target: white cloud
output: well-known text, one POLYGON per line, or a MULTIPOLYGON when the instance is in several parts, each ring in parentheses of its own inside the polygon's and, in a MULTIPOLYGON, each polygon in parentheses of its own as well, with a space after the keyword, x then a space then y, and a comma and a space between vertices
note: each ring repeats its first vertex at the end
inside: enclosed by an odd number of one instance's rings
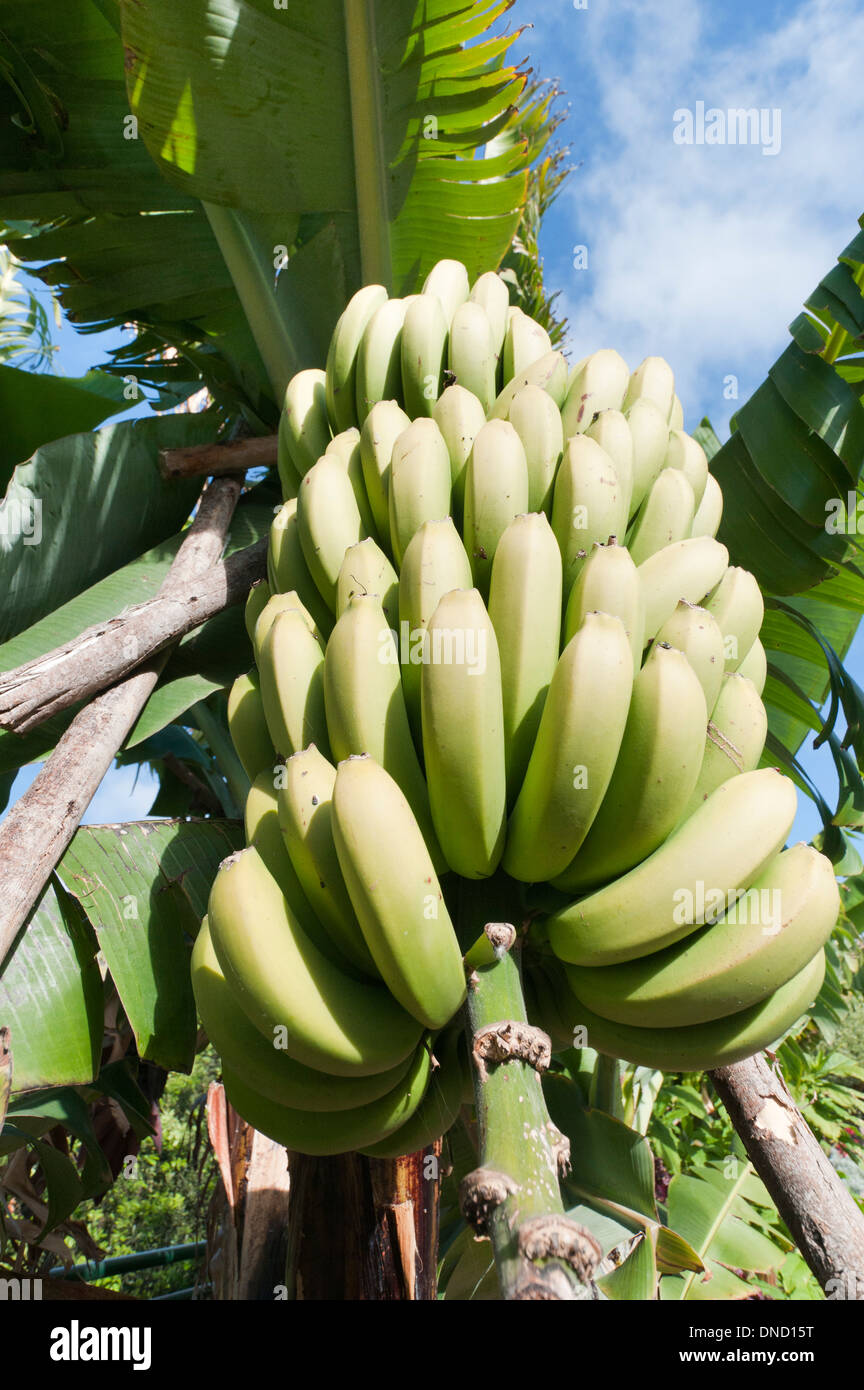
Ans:
POLYGON ((558 75, 578 107, 578 129, 572 119, 561 133, 584 166, 570 179, 544 239, 548 283, 562 287, 561 305, 570 317, 575 356, 603 345, 616 346, 634 365, 649 352, 661 352, 675 368, 690 427, 705 410, 720 428, 735 407, 722 399, 723 377, 734 372, 746 399, 787 340, 785 328, 856 229, 862 201, 860 170, 864 133, 859 57, 864 48, 864 12, 856 0, 805 0, 793 10, 764 11, 762 23, 779 22, 772 31, 736 24, 733 9, 719 13, 710 0, 664 0, 662 7, 639 0, 590 0, 586 11, 575 11, 566 0, 523 0, 517 15, 536 24, 524 41, 543 76, 558 75), (680 146, 672 140, 673 112, 701 101, 708 107, 780 108, 782 145, 775 158, 752 146, 680 146), (582 243, 589 247, 589 271, 572 271, 569 246, 582 243))

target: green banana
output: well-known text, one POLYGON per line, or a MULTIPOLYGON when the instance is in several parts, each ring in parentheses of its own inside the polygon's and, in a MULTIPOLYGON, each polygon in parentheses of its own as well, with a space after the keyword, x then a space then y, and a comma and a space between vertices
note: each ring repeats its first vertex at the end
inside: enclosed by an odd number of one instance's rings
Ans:
POLYGON ((633 684, 633 662, 628 637, 620 618, 592 611, 562 652, 552 677, 528 767, 509 824, 502 866, 513 877, 526 882, 544 881, 563 871, 569 865, 586 836, 612 777, 625 729, 633 684))
POLYGON ((563 433, 560 412, 546 392, 536 386, 526 386, 514 397, 509 410, 509 422, 515 429, 523 445, 528 471, 528 509, 532 512, 545 512, 547 516, 551 515, 554 480, 563 450, 563 433))
POLYGON ((756 769, 762 754, 767 736, 767 715, 758 691, 751 681, 738 672, 726 674, 723 678, 720 692, 711 712, 701 767, 696 785, 682 816, 687 818, 719 786, 730 778, 756 769))
POLYGON ((562 567, 559 548, 546 516, 543 512, 518 515, 502 534, 493 561, 488 611, 497 639, 501 666, 505 751, 508 804, 512 804, 522 783, 535 740, 546 695, 559 655, 562 567))
POLYGON ((550 943, 558 958, 574 964, 602 966, 660 950, 690 933, 712 915, 718 903, 710 896, 716 884, 727 894, 749 886, 783 845, 796 813, 795 785, 773 768, 744 773, 724 783, 643 862, 604 888, 553 914, 547 922, 550 943))
POLYGON ((367 494, 375 521, 377 535, 382 546, 389 549, 389 490, 390 470, 393 448, 397 438, 409 427, 412 421, 395 400, 379 401, 372 406, 361 430, 360 447, 362 467, 367 494))
POLYGON ((447 1031, 434 1042, 433 1060, 439 1063, 421 1103, 410 1120, 383 1140, 362 1150, 365 1157, 392 1158, 420 1152, 446 1133, 456 1121, 463 1102, 467 1066, 462 1063, 460 1052, 464 1037, 462 1029, 455 1027, 447 1031))
POLYGON ((440 300, 434 295, 418 295, 406 309, 401 341, 401 368, 404 400, 407 412, 413 418, 432 415, 435 403, 441 394, 444 370, 447 359, 448 326, 440 300))
POLYGON ((552 344, 548 333, 542 326, 516 307, 510 309, 503 345, 503 381, 508 382, 535 362, 552 351, 552 344))
POLYGON ((465 478, 463 540, 471 562, 475 585, 484 597, 488 595, 492 564, 499 540, 514 518, 528 509, 529 483, 526 455, 518 434, 512 425, 502 420, 489 420, 477 434, 468 462, 465 478))
POLYGON ((684 430, 684 416, 682 403, 676 393, 673 397, 673 403, 669 415, 669 424, 670 430, 684 430))
POLYGON ((283 495, 287 499, 296 495, 299 483, 308 470, 324 452, 331 438, 327 410, 325 373, 318 369, 306 369, 296 374, 287 386, 278 429, 278 469, 283 495))
POLYGON ((744 896, 733 902, 720 920, 661 952, 627 963, 599 968, 567 967, 568 983, 576 996, 596 1013, 613 1021, 643 1027, 688 1027, 736 1014, 759 1003, 802 971, 826 943, 840 912, 840 898, 831 862, 811 846, 800 843, 776 856, 744 896))
POLYGON ((628 547, 637 565, 668 545, 689 538, 695 510, 693 487, 682 471, 666 467, 654 482, 640 509, 628 540, 628 547))
POLYGON ((268 630, 258 653, 260 691, 267 725, 273 745, 285 758, 315 741, 326 752, 328 747, 324 700, 324 653, 302 613, 296 609, 288 609, 277 616, 268 630))
POLYGON ((682 540, 652 555, 638 567, 645 601, 645 641, 652 640, 662 626, 674 613, 681 599, 698 605, 718 584, 728 565, 728 552, 725 546, 708 536, 682 540))
POLYGON ((377 538, 377 528, 373 512, 366 489, 360 444, 360 432, 355 426, 342 432, 332 439, 325 452, 327 456, 335 455, 341 462, 348 476, 360 514, 364 534, 377 538))
POLYGON ((708 476, 708 462, 704 451, 697 441, 680 429, 671 429, 669 435, 669 439, 663 468, 674 468, 680 470, 687 478, 693 489, 695 504, 697 510, 703 498, 708 476))
POLYGON ((506 828, 506 784, 501 669, 495 633, 478 590, 455 590, 442 597, 427 625, 427 650, 421 676, 422 737, 433 823, 450 869, 474 880, 492 874, 502 855, 506 828))
POLYGON ((656 405, 667 422, 675 400, 674 375, 670 366, 662 357, 648 355, 630 376, 624 400, 623 408, 625 412, 639 399, 648 399, 656 405))
POLYGON ((425 280, 422 291, 423 295, 435 295, 441 303, 448 328, 457 310, 469 298, 469 280, 466 268, 461 262, 451 259, 442 259, 431 269, 425 280))
POLYGON ((825 951, 820 951, 797 976, 777 989, 763 1001, 745 1010, 710 1023, 678 1028, 640 1028, 601 1019, 572 995, 568 1016, 574 1026, 586 1029, 588 1045, 604 1054, 622 1058, 636 1065, 669 1071, 699 1071, 730 1065, 764 1050, 777 1042, 806 1011, 819 993, 825 973, 825 951))
POLYGON ((399 786, 380 764, 364 754, 339 763, 333 795, 333 835, 341 870, 367 945, 381 975, 394 997, 408 1012, 431 1029, 439 1029, 452 1018, 465 999, 466 987, 462 956, 424 836, 399 786))
POLYGON ((262 771, 273 768, 276 762, 276 753, 269 733, 262 700, 258 672, 254 668, 247 673, 236 678, 230 690, 227 705, 227 720, 233 744, 248 778, 253 783, 262 771))
POLYGON ((258 580, 251 586, 244 610, 244 621, 250 641, 254 644, 254 635, 257 619, 271 598, 271 588, 266 580, 258 580))
POLYGON ((199 1014, 210 1042, 238 1075, 254 1077, 257 1091, 274 1103, 319 1112, 343 1111, 373 1102, 390 1092, 405 1076, 413 1059, 410 1055, 393 1068, 370 1076, 333 1076, 296 1062, 258 1031, 236 1002, 222 972, 211 939, 208 920, 205 916, 194 946, 191 961, 192 986, 199 1014))
POLYGON ((586 431, 597 413, 606 410, 621 410, 629 379, 629 370, 625 361, 614 349, 602 349, 587 357, 569 381, 566 398, 562 406, 563 433, 565 441, 586 431))
POLYGON ((631 505, 633 486, 633 439, 626 417, 619 411, 609 409, 599 412, 588 426, 584 433, 598 444, 611 457, 618 479, 620 488, 627 498, 626 513, 628 520, 632 515, 633 509, 631 505))
POLYGON ((418 747, 422 746, 421 701, 421 673, 427 624, 441 597, 454 589, 469 589, 473 583, 470 562, 452 517, 428 521, 414 534, 405 551, 399 577, 399 641, 402 684, 406 707, 418 747))
POLYGON ((723 510, 723 496, 719 484, 710 472, 707 477, 704 492, 696 512, 691 530, 691 537, 714 537, 719 529, 723 510))
POLYGON ((682 600, 658 632, 655 640, 658 645, 663 643, 682 652, 702 684, 708 715, 712 712, 719 696, 724 676, 724 658, 723 635, 715 619, 705 609, 682 600))
POLYGON ((395 442, 392 454, 389 485, 389 533, 393 556, 397 565, 401 565, 405 550, 412 537, 424 522, 449 515, 451 495, 450 459, 445 441, 434 419, 422 417, 413 422, 395 442))
POLYGON ((630 505, 630 515, 634 514, 639 508, 663 469, 667 453, 669 433, 665 416, 649 398, 638 398, 628 410, 626 416, 633 444, 633 478, 630 505))
POLYGON ((738 667, 738 674, 751 680, 760 696, 764 689, 767 677, 767 656, 761 640, 757 637, 738 667))
POLYGON ((255 849, 249 847, 223 861, 212 886, 208 911, 212 940, 221 969, 236 1001, 264 1037, 272 1037, 278 1029, 286 1052, 297 1061, 337 1076, 368 1075, 393 1068, 415 1049, 422 1027, 396 1003, 383 984, 354 980, 332 964, 315 948, 255 849))
POLYGON ((704 601, 705 608, 713 614, 723 634, 727 670, 736 671, 758 637, 764 617, 764 603, 759 585, 752 573, 737 566, 729 566, 719 583, 704 601))
POLYGON ((399 577, 386 555, 373 539, 369 537, 346 550, 337 582, 337 618, 341 616, 354 595, 374 594, 379 597, 389 626, 394 629, 398 627, 399 607, 399 577))
POLYGON ((566 602, 572 586, 594 542, 606 543, 611 536, 624 536, 627 519, 627 497, 620 485, 612 460, 594 440, 580 433, 569 440, 555 481, 552 512, 552 526, 561 550, 564 576, 563 593, 566 602))
POLYGON ((444 860, 434 831, 428 791, 413 741, 401 685, 398 649, 377 595, 360 595, 353 597, 331 634, 324 662, 324 688, 328 728, 335 761, 341 761, 353 754, 369 753, 395 779, 412 808, 436 865, 443 870, 444 860))
POLYGON ((696 784, 703 755, 707 714, 705 698, 699 679, 682 652, 655 643, 642 669, 635 678, 627 721, 615 770, 602 803, 580 849, 569 866, 553 882, 558 889, 570 893, 583 893, 628 871, 652 854, 677 824, 696 784))
POLYGON ((560 410, 567 392, 568 372, 566 362, 562 354, 556 350, 548 353, 515 375, 503 388, 497 397, 489 415, 490 419, 507 419, 512 400, 526 385, 536 385, 546 391, 560 410))
POLYGON ((366 536, 352 484, 342 463, 336 456, 324 454, 304 477, 298 495, 297 520, 299 538, 308 569, 323 600, 332 613, 336 613, 338 576, 346 550, 366 536))
MULTIPOLYGON (((333 837, 332 820, 332 797, 337 771, 313 744, 286 760, 277 795, 277 818, 279 828, 306 901, 310 904, 318 923, 338 953, 337 964, 347 959, 350 968, 377 979, 378 972, 367 947, 340 868, 333 837)), ((306 925, 306 916, 295 908, 293 901, 288 899, 300 925, 321 952, 332 959, 332 952, 319 943, 317 930, 311 932, 306 925)))
POLYGON ((425 1041, 416 1051, 406 1074, 394 1089, 379 1099, 357 1107, 336 1112, 322 1113, 280 1106, 264 1097, 229 1065, 222 1066, 227 1099, 251 1126, 293 1151, 318 1156, 324 1156, 353 1151, 384 1138, 407 1122, 415 1112, 427 1090, 431 1071, 430 1050, 425 1041))
POLYGON ((266 637, 276 618, 286 611, 295 611, 300 613, 310 631, 318 642, 323 653, 325 641, 312 616, 303 604, 295 590, 285 593, 277 593, 270 598, 259 614, 252 636, 254 649, 258 660, 266 637))
POLYGON ((469 300, 456 309, 450 328, 448 355, 448 365, 456 383, 469 390, 480 402, 485 413, 491 409, 496 397, 496 375, 497 359, 494 348, 491 326, 485 310, 482 306, 469 300))
POLYGON ((326 403, 332 431, 337 433, 357 424, 356 409, 356 372, 359 349, 364 332, 372 316, 389 299, 384 286, 374 284, 363 287, 354 294, 337 322, 332 335, 326 362, 326 403))
POLYGON ((326 637, 332 628, 333 618, 311 577, 302 549, 297 519, 297 498, 285 503, 277 513, 271 526, 268 554, 268 569, 271 573, 271 588, 274 593, 296 592, 304 607, 313 618, 317 628, 326 637))
POLYGON ((407 307, 405 299, 393 298, 380 305, 371 316, 364 330, 357 354, 355 388, 355 405, 357 422, 362 426, 374 404, 384 400, 395 400, 402 403, 401 339, 407 307))
POLYGON ((639 574, 628 550, 611 539, 608 544, 594 544, 571 589, 564 620, 564 645, 568 643, 581 627, 588 613, 599 611, 619 618, 623 624, 630 642, 634 672, 638 672, 641 665, 644 642, 644 605, 639 574))
POLYGON ((453 515, 460 524, 464 505, 465 477, 469 455, 477 435, 486 423, 484 408, 473 394, 460 385, 451 385, 446 388, 434 407, 433 416, 445 441, 450 459, 453 515))
POLYGON ((481 305, 486 311, 492 335, 493 350, 497 359, 501 358, 508 320, 509 302, 509 291, 507 285, 496 272, 487 272, 478 277, 471 289, 469 296, 470 302, 481 305))

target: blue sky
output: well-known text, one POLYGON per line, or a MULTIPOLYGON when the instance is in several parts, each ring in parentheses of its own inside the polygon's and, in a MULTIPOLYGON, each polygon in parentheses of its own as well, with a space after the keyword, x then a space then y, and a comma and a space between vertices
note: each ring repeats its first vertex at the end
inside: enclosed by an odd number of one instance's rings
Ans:
MULTIPOLYGON (((788 340, 785 328, 855 231, 864 203, 861 157, 864 141, 860 56, 864 49, 864 9, 858 0, 805 0, 798 4, 690 0, 517 0, 509 16, 512 27, 532 25, 517 41, 513 52, 564 90, 570 115, 560 134, 577 166, 547 220, 541 242, 547 285, 560 290, 560 304, 570 321, 570 347, 576 358, 603 346, 615 346, 634 367, 649 352, 664 355, 674 367, 689 429, 707 414, 725 439, 729 416, 759 383, 788 340), (752 107, 780 113, 780 149, 765 155, 758 145, 680 145, 673 140, 674 114, 680 107, 695 111, 700 101, 708 108, 752 107), (573 269, 574 247, 587 247, 587 269, 573 269), (728 378, 737 379, 738 400, 723 398, 728 378)), ((129 819, 145 814, 154 790, 144 773, 132 791, 133 771, 111 773, 85 819, 92 821, 129 819)), ((58 367, 71 376, 98 362, 109 342, 63 328, 58 367)), ((804 763, 832 798, 835 784, 829 756, 804 752, 804 763)), ((807 838, 818 828, 818 818, 803 798, 796 833, 807 838)), ((864 637, 857 638, 849 663, 864 683, 864 637)))

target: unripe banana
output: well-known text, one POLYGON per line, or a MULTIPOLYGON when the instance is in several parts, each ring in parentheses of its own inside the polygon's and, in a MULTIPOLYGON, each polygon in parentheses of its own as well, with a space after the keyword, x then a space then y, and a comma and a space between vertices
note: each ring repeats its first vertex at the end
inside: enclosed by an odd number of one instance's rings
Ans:
POLYGON ((525 452, 529 481, 528 506, 531 512, 545 512, 547 516, 551 515, 552 497, 555 475, 563 452, 563 433, 560 413, 549 395, 538 386, 527 386, 514 397, 510 407, 509 420, 519 436, 525 452))
POLYGON ((622 537, 626 532, 627 495, 620 485, 612 460, 596 442, 581 434, 569 439, 555 482, 552 513, 552 526, 561 550, 564 571, 563 592, 565 600, 594 542, 606 543, 611 536, 622 537))
POLYGON ((702 759, 708 710, 700 681, 682 652, 655 643, 634 684, 626 726, 616 767, 605 796, 583 844, 570 865, 554 881, 555 886, 566 892, 583 893, 628 871, 654 851, 674 828, 695 787, 702 759))
POLYGON ((596 415, 585 431, 586 436, 595 441, 611 457, 622 491, 627 498, 626 513, 628 519, 632 514, 631 498, 633 487, 633 439, 627 419, 621 412, 609 409, 603 411, 596 415))
POLYGON ((569 382, 566 398, 562 406, 562 418, 565 442, 574 436, 585 432, 598 412, 609 410, 621 411, 629 380, 629 370, 625 361, 614 349, 602 349, 587 357, 569 382))
POLYGON ((820 991, 825 973, 825 951, 820 951, 802 971, 760 1003, 740 1012, 708 1023, 688 1027, 651 1029, 630 1026, 602 1019, 573 996, 567 1020, 586 1029, 589 1046, 608 1055, 622 1058, 636 1065, 669 1071, 699 1071, 730 1065, 764 1050, 777 1042, 807 1010, 820 991))
POLYGON ((831 862, 812 847, 800 842, 774 858, 750 889, 717 921, 679 943, 653 955, 622 964, 593 969, 571 966, 566 971, 572 992, 603 1018, 642 1027, 688 1027, 736 1014, 760 1002, 801 972, 826 943, 839 916, 840 900, 831 862))
POLYGON ((422 1027, 396 1003, 383 984, 359 981, 344 974, 319 952, 301 927, 277 884, 253 847, 223 860, 212 886, 208 912, 211 934, 218 961, 233 995, 251 1021, 269 1039, 281 1028, 286 1053, 302 1063, 339 1076, 368 1075, 393 1068, 416 1048, 422 1027))
POLYGON ((282 613, 288 611, 297 611, 302 616, 309 630, 317 640, 323 653, 325 640, 310 614, 294 590, 287 593, 277 593, 270 598, 258 616, 253 633, 253 645, 257 661, 265 640, 276 618, 282 613))
POLYGON ((331 339, 326 362, 326 402, 332 432, 337 433, 357 424, 356 409, 356 371, 359 348, 365 329, 373 315, 388 299, 387 291, 382 285, 366 285, 354 294, 337 322, 331 339))
POLYGON ((633 663, 627 634, 619 618, 592 611, 562 653, 552 677, 527 771, 509 824, 503 866, 510 876, 529 883, 549 879, 567 867, 588 833, 612 776, 625 728, 633 684, 633 663))
POLYGON ((514 308, 509 315, 503 346, 503 381, 508 382, 535 362, 553 350, 548 332, 538 323, 520 310, 514 308))
POLYGON ((314 741, 327 753, 328 747, 324 701, 324 653, 302 613, 296 609, 288 609, 277 616, 268 630, 258 653, 261 699, 270 736, 276 751, 286 758, 314 741))
POLYGON ((484 597, 488 594, 493 559, 501 536, 516 516, 527 511, 529 490, 528 471, 524 448, 514 427, 504 420, 490 420, 478 433, 467 465, 465 481, 463 539, 471 562, 475 585, 484 597))
POLYGON ((366 490, 375 521, 378 539, 385 548, 389 546, 389 485, 392 454, 395 441, 411 424, 410 418, 394 400, 376 402, 370 411, 362 427, 360 443, 361 459, 366 490))
POLYGON ((489 414, 490 419, 507 419, 513 398, 527 385, 537 385, 548 393, 556 405, 560 410, 566 394, 568 373, 565 359, 559 351, 552 351, 522 370, 507 383, 499 394, 489 414))
POLYGON ((399 578, 399 623, 402 684, 406 706, 417 746, 422 746, 421 702, 421 670, 425 648, 426 627, 442 596, 454 589, 469 589, 473 582, 470 563, 462 541, 451 517, 427 522, 416 532, 405 550, 399 578))
POLYGON ((264 580, 258 580, 251 586, 244 610, 244 619, 246 628, 250 641, 254 644, 255 627, 258 619, 271 597, 270 585, 264 580))
POLYGON ((422 293, 426 295, 435 295, 440 301, 449 327, 457 310, 469 297, 469 280, 466 268, 461 262, 451 259, 441 259, 429 272, 424 283, 422 293))
POLYGON ((434 295, 418 295, 406 309, 401 341, 401 366, 404 401, 408 414, 413 418, 432 415, 435 403, 441 394, 444 370, 447 359, 448 326, 440 300, 434 295))
POLYGON ((401 686, 399 657, 395 641, 377 595, 354 596, 337 623, 327 647, 324 668, 324 685, 328 728, 335 761, 341 761, 353 754, 369 753, 394 778, 411 805, 436 864, 443 869, 444 861, 433 829, 427 788, 414 745, 401 686))
POLYGON ((724 659, 723 636, 715 619, 705 609, 682 600, 660 629, 654 641, 658 644, 665 644, 683 653, 702 685, 709 718, 719 696, 724 676, 724 659))
POLYGON ((271 588, 274 593, 296 592, 318 628, 326 637, 332 628, 333 616, 322 599, 309 571, 302 549, 297 518, 297 498, 287 501, 277 513, 271 526, 268 556, 268 570, 271 574, 271 588))
POLYGON ((389 490, 390 541, 395 562, 401 566, 405 550, 412 537, 425 522, 450 515, 451 477, 449 453, 441 432, 433 419, 421 418, 412 423, 395 442, 391 462, 389 490))
POLYGON ((451 322, 448 351, 448 366, 457 383, 472 392, 480 402, 485 413, 491 409, 496 397, 496 372, 497 362, 489 320, 485 310, 481 305, 468 301, 458 308, 451 322))
POLYGON ((623 624, 630 643, 634 673, 640 669, 644 644, 644 606, 640 577, 629 551, 613 542, 605 545, 594 544, 571 589, 564 622, 564 645, 568 643, 581 627, 587 614, 598 611, 619 618, 623 624))
POLYGON ((455 1027, 447 1030, 435 1040, 433 1058, 439 1065, 433 1072, 429 1085, 421 1103, 410 1120, 386 1138, 361 1150, 366 1157, 393 1158, 420 1152, 446 1133, 456 1121, 463 1102, 466 1067, 461 1058, 464 1035, 460 1028, 455 1027))
POLYGON ((728 564, 728 552, 725 546, 708 537, 699 537, 681 541, 654 554, 638 567, 645 601, 645 640, 653 640, 660 628, 675 611, 681 599, 698 605, 718 584, 728 564))
POLYGON ((761 697, 767 678, 767 656, 761 640, 757 637, 738 668, 738 674, 746 677, 753 682, 757 692, 761 697))
POLYGON ((752 573, 737 566, 729 566, 718 584, 705 600, 704 606, 715 618, 723 633, 727 670, 736 671, 758 637, 764 617, 764 601, 757 581, 752 573))
POLYGON ((233 744, 249 780, 253 783, 262 771, 273 768, 276 762, 276 753, 268 730, 260 688, 258 672, 254 668, 249 672, 236 678, 230 690, 227 707, 227 720, 233 744))
POLYGON ((506 826, 506 787, 501 670, 495 633, 478 589, 452 591, 441 599, 427 626, 427 652, 421 675, 423 748, 433 821, 449 867, 469 879, 485 878, 495 870, 503 851, 506 826))
POLYGON ((320 1112, 342 1111, 375 1101, 393 1089, 406 1074, 412 1060, 411 1055, 392 1069, 369 1076, 332 1076, 293 1060, 278 1045, 275 1037, 270 1041, 257 1030, 236 1002, 222 972, 211 940, 208 920, 205 916, 194 946, 191 961, 192 984, 199 1014, 210 1041, 232 1069, 240 1075, 253 1078, 257 1089, 262 1095, 279 1104, 320 1112))
POLYGON ((361 518, 364 534, 377 537, 377 529, 371 505, 366 490, 360 445, 360 432, 356 427, 352 427, 333 438, 325 451, 328 456, 335 455, 341 462, 345 469, 353 490, 361 518))
POLYGON ((652 486, 640 509, 628 540, 628 547, 637 565, 667 546, 689 537, 695 509, 695 502, 692 486, 683 473, 676 469, 666 468, 660 474, 652 486))
POLYGON ((692 932, 717 910, 709 892, 716 884, 727 894, 751 885, 784 843, 796 813, 795 784, 772 768, 742 774, 721 785, 649 858, 607 886, 552 915, 546 925, 554 953, 569 963, 588 965, 610 964, 658 951, 692 932))
POLYGON ((730 778, 757 768, 767 738, 767 716, 765 708, 753 683, 739 672, 725 674, 720 693, 711 713, 699 777, 682 817, 689 817, 715 789, 730 778))
POLYGON ((366 326, 358 349, 356 371, 356 415, 361 428, 373 405, 384 400, 402 401, 401 352, 401 340, 404 320, 408 307, 404 299, 394 298, 386 301, 374 312, 366 326))
POLYGON ((395 630, 398 626, 399 610, 399 577, 389 560, 377 543, 370 537, 351 546, 345 553, 337 584, 337 619, 345 611, 352 597, 356 595, 374 594, 379 597, 389 626, 395 630))
POLYGON ((685 474, 693 489, 697 510, 704 495, 708 474, 708 463, 704 450, 695 439, 680 429, 671 429, 669 435, 669 440, 663 467, 678 469, 685 474))
POLYGON ((676 393, 673 397, 673 403, 669 415, 669 424, 670 430, 684 430, 684 417, 683 408, 680 400, 676 393))
POLYGON ((674 375, 670 366, 664 359, 658 356, 647 356, 630 376, 624 400, 623 408, 626 413, 638 398, 651 400, 660 410, 667 423, 675 400, 674 375))
POLYGON ((333 797, 333 834, 342 872, 367 945, 380 974, 399 1004, 426 1026, 437 1030, 450 1020, 463 1003, 466 992, 462 955, 423 834, 399 786, 377 762, 365 755, 339 763, 333 797))
MULTIPOLYGON (((355 970, 377 979, 379 974, 367 947, 342 874, 334 842, 332 824, 332 797, 337 771, 312 743, 286 761, 277 797, 277 815, 280 831, 305 897, 324 931, 341 957, 355 970)), ((312 940, 318 936, 306 928, 304 916, 295 910, 295 915, 312 940)), ((332 953, 316 941, 317 948, 332 959, 332 953)))
POLYGON ((695 538, 701 536, 712 537, 716 536, 722 518, 723 506, 723 497, 721 488, 714 477, 709 473, 707 478, 703 495, 696 512, 691 530, 691 536, 695 538))
POLYGON ((665 416, 651 400, 639 398, 626 413, 633 443, 633 481, 630 505, 630 515, 634 514, 641 505, 663 468, 668 448, 668 427, 665 416))
POLYGON ((433 416, 444 438, 450 460, 453 514, 457 521, 461 523, 464 503, 465 475, 467 464, 476 436, 486 423, 484 410, 479 400, 469 391, 457 384, 446 388, 435 405, 433 416))
POLYGON ((366 536, 353 488, 345 468, 337 456, 324 454, 304 477, 298 495, 297 522, 300 541, 304 558, 320 595, 331 612, 336 613, 338 576, 346 550, 366 536))
POLYGON ((508 320, 509 300, 509 291, 507 285, 496 272, 486 272, 476 279, 469 296, 471 303, 480 304, 486 311, 492 335, 493 350, 497 359, 501 357, 508 320))
POLYGON ((406 1074, 394 1089, 376 1101, 333 1113, 321 1113, 280 1106, 263 1096, 228 1064, 222 1069, 228 1101, 250 1125, 280 1144, 296 1152, 322 1156, 354 1151, 385 1137, 406 1123, 419 1106, 428 1087, 431 1070, 430 1047, 424 1042, 416 1051, 406 1074))
POLYGON ((521 785, 529 761, 546 696, 559 656, 562 568, 559 546, 543 512, 518 515, 502 534, 493 562, 488 610, 497 639, 501 668, 508 805, 513 803, 521 785))
POLYGON ((278 468, 283 495, 287 499, 295 496, 301 479, 325 450, 331 438, 327 412, 325 373, 318 369, 305 369, 294 376, 287 386, 278 429, 278 468))

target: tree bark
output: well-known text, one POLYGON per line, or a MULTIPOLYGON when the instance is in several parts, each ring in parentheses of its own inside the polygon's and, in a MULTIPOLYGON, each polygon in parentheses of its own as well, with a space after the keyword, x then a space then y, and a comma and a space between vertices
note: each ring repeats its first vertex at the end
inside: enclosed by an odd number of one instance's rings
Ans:
MULTIPOLYGON (((15 803, 0 826, 0 967, 70 840, 104 776, 154 688, 167 655, 164 651, 121 683, 107 690, 79 711, 30 787, 15 803)), ((204 492, 196 516, 160 590, 160 596, 173 598, 198 573, 213 565, 222 552, 228 525, 242 486, 242 479, 227 478, 214 481, 204 492)))
POLYGON ((835 1171, 794 1102, 779 1071, 769 1066, 763 1054, 708 1072, 753 1165, 763 1181, 800 1252, 830 1298, 864 1301, 864 1217, 846 1186, 835 1171))
POLYGON ((204 475, 222 475, 252 468, 277 466, 278 435, 248 438, 224 443, 214 443, 160 451, 160 470, 165 477, 174 477, 204 475))

